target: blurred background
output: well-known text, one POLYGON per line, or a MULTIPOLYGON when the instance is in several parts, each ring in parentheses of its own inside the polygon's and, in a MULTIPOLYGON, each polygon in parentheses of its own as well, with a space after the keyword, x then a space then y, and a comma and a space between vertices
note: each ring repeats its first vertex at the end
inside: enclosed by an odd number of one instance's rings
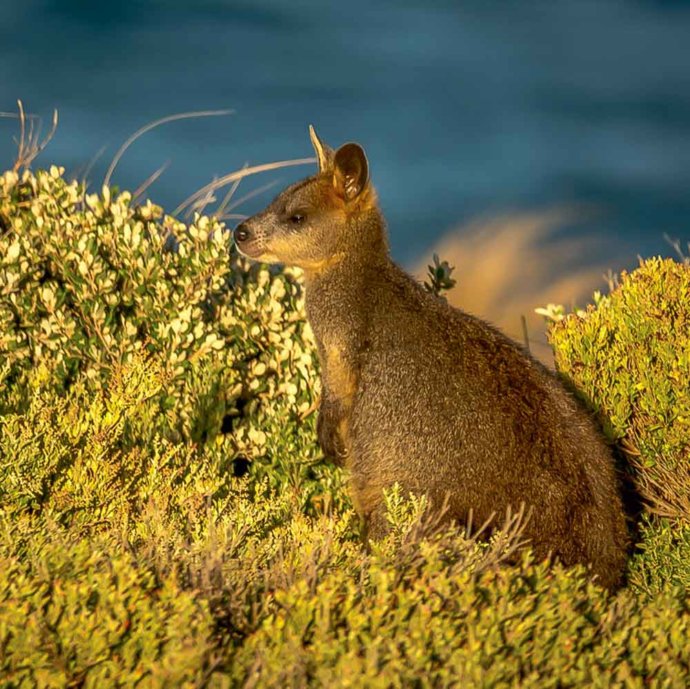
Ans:
MULTIPOLYGON (((532 339, 539 340, 540 323, 532 309, 547 302, 580 303, 603 284, 604 271, 635 267, 638 255, 674 253, 663 235, 690 240, 690 2, 587 0, 506 3, 495 1, 388 0, 329 3, 317 0, 122 0, 101 3, 90 0, 3 0, 0 4, 0 111, 16 112, 16 100, 49 123, 53 108, 59 109, 60 124, 52 142, 34 166, 58 163, 77 176, 90 164, 91 189, 99 189, 108 165, 124 140, 145 123, 180 111, 233 108, 232 116, 172 122, 147 133, 130 147, 114 173, 113 184, 134 190, 164 162, 170 165, 148 192, 153 201, 171 209, 205 183, 245 165, 312 156, 306 126, 313 122, 323 139, 334 145, 353 139, 364 144, 389 226, 394 257, 420 275, 434 250, 455 265, 458 285, 450 300, 496 322, 521 340, 520 315, 528 316, 532 339)), ((249 214, 259 209, 285 184, 312 173, 313 166, 284 169, 243 180, 237 197, 274 181, 276 186, 248 200, 238 211, 249 214)), ((17 122, 0 118, 0 159, 6 169, 14 160, 17 122)))

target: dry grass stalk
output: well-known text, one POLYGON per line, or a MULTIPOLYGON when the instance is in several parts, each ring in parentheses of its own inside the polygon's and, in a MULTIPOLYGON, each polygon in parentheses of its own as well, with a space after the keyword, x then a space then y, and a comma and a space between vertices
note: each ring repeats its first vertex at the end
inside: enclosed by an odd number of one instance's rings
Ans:
POLYGON ((58 123, 58 111, 54 109, 51 128, 45 137, 41 139, 42 127, 42 117, 25 113, 22 101, 18 100, 18 113, 0 112, 0 117, 19 119, 20 129, 19 139, 14 138, 17 145, 17 154, 12 171, 17 172, 22 169, 28 169, 37 156, 43 151, 55 134, 58 123))
POLYGON ((170 161, 167 161, 150 175, 133 193, 132 197, 133 201, 135 201, 144 194, 144 193, 161 175, 170 165, 170 161))
POLYGON ((143 126, 128 138, 117 151, 107 171, 103 182, 104 186, 109 186, 113 174, 120 160, 129 147, 139 138, 144 134, 161 125, 175 121, 204 117, 222 116, 235 113, 229 109, 223 110, 192 111, 174 114, 158 119, 143 126))
POLYGON ((205 206, 212 201, 214 192, 223 187, 251 175, 283 168, 316 163, 316 158, 307 158, 295 159, 263 164, 249 167, 245 167, 215 180, 198 190, 179 205, 172 213, 174 217, 192 206, 194 211, 201 212, 205 206))

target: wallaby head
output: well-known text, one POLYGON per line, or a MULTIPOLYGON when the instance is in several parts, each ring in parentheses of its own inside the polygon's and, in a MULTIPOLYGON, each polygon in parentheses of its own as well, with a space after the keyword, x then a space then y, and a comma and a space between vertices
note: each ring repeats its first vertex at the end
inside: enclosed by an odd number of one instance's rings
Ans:
POLYGON ((369 178, 368 162, 363 148, 358 143, 346 143, 335 151, 320 141, 314 129, 310 125, 310 137, 317 155, 318 173, 287 188, 263 211, 246 220, 235 228, 234 237, 239 251, 249 258, 270 263, 281 263, 302 268, 308 272, 320 272, 348 255, 373 246, 385 246, 381 219, 376 203, 375 192, 369 178), (373 216, 378 217, 380 222, 373 222, 373 216))

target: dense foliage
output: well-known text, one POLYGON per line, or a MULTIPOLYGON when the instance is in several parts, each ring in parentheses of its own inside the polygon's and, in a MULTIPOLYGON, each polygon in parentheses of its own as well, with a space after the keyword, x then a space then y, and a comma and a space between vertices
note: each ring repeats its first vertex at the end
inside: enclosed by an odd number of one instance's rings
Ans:
POLYGON ((310 331, 304 321, 299 274, 247 266, 233 254, 228 235, 217 221, 199 216, 187 227, 150 204, 135 207, 127 193, 86 195, 54 168, 47 172, 5 174, 0 180, 0 683, 6 687, 337 686, 516 686, 683 687, 690 673, 690 526, 688 522, 689 268, 673 262, 649 261, 583 314, 561 319, 551 331, 558 364, 599 413, 609 433, 622 444, 652 514, 641 517, 640 542, 630 561, 628 586, 612 597, 589 580, 585 572, 534 563, 526 550, 515 565, 504 564, 520 540, 520 520, 512 520, 487 544, 458 529, 441 530, 424 515, 424 501, 392 490, 388 496, 391 535, 365 552, 340 470, 324 464, 314 440, 314 411, 319 389, 310 331))
POLYGON ((632 462, 640 489, 655 512, 690 523, 690 266, 669 260, 651 259, 630 275, 623 275, 624 289, 615 290, 610 296, 597 298, 597 304, 579 312, 579 316, 560 321, 552 328, 551 335, 557 366, 566 372, 578 391, 598 413, 611 439, 618 440, 632 462))

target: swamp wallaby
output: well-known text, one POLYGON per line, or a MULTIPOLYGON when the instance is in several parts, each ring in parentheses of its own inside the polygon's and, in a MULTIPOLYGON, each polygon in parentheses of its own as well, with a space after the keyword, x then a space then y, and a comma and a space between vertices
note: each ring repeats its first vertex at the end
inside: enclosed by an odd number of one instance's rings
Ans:
POLYGON ((565 564, 586 563, 604 587, 614 588, 621 581, 628 539, 612 454, 590 416, 552 373, 495 328, 429 293, 390 259, 384 220, 370 180, 365 152, 357 143, 347 143, 335 151, 321 142, 310 127, 311 139, 318 157, 318 173, 285 189, 265 210, 241 223, 233 233, 240 252, 251 259, 297 266, 304 270, 307 316, 316 338, 322 373, 323 391, 318 422, 318 437, 324 453, 350 471, 352 496, 372 538, 386 531, 382 491, 397 482, 407 491, 426 494, 434 505, 447 504, 447 516, 463 523, 471 513, 475 525, 523 505, 531 514, 524 533, 539 558, 553 555, 565 564))

